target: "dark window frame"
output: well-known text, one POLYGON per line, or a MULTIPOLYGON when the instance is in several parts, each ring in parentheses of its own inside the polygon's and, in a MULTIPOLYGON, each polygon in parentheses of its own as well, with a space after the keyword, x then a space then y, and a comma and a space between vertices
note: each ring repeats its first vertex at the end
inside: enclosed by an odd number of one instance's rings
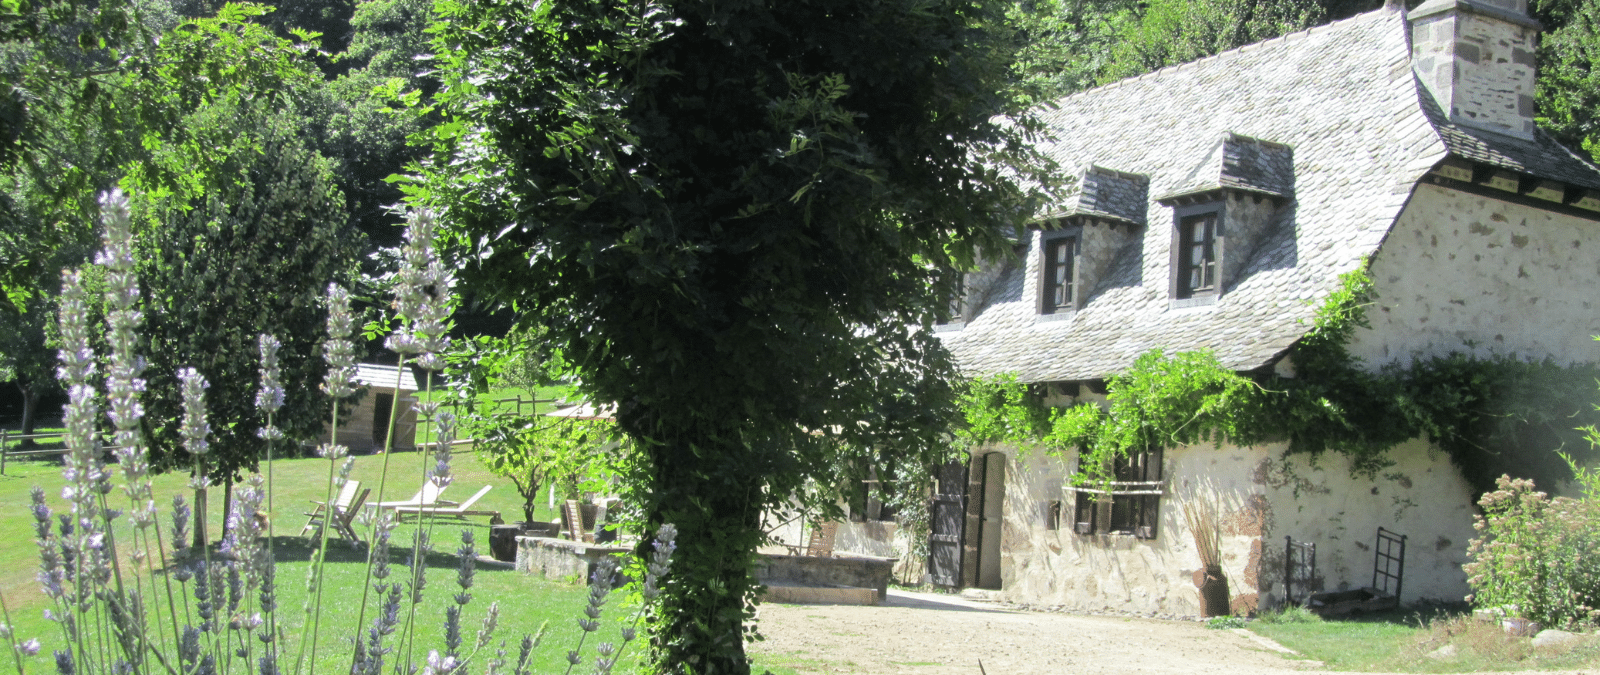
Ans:
POLYGON ((936 325, 947 326, 958 326, 964 324, 967 318, 966 313, 970 309, 965 296, 966 292, 966 273, 958 273, 954 283, 953 292, 947 304, 947 314, 948 318, 938 321, 936 325))
POLYGON ((1073 523, 1075 532, 1080 535, 1107 534, 1131 535, 1141 539, 1155 539, 1159 532, 1161 494, 1138 494, 1152 491, 1150 486, 1120 485, 1124 483, 1163 483, 1163 467, 1164 453, 1160 448, 1130 457, 1115 459, 1113 468, 1114 482, 1109 495, 1093 485, 1076 489, 1076 494, 1073 523))
POLYGON ((1174 219, 1171 256, 1170 296, 1176 300, 1215 298, 1221 294, 1223 283, 1222 275, 1226 236, 1224 223, 1226 212, 1224 199, 1174 209, 1174 219), (1209 266, 1211 275, 1209 285, 1202 281, 1197 287, 1189 282, 1197 268, 1193 260, 1194 247, 1196 243, 1209 251, 1209 259, 1202 262, 1201 271, 1209 266), (1194 226, 1209 223, 1210 237, 1201 236, 1201 242, 1194 241, 1194 226))
POLYGON ((1082 242, 1082 225, 1074 224, 1064 227, 1057 225, 1058 229, 1046 230, 1041 234, 1039 250, 1037 314, 1044 316, 1071 313, 1079 307, 1080 281, 1080 258, 1082 242), (1058 303, 1055 298, 1058 286, 1056 281, 1058 265, 1065 265, 1065 298, 1058 303), (1066 260, 1059 264, 1055 259, 1055 251, 1064 245, 1068 252, 1066 260))

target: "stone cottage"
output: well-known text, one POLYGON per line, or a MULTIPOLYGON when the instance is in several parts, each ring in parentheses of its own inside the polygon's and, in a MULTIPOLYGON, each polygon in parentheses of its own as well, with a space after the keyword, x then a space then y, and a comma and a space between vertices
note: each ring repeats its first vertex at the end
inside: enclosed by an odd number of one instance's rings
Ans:
MULTIPOLYGON (((938 333, 968 374, 1010 373, 1047 391, 1056 406, 1102 399, 1103 383, 1150 350, 1210 350, 1226 369, 1293 375, 1287 351, 1307 334, 1316 307, 1340 286, 1339 276, 1367 262, 1378 297, 1349 349, 1368 366, 1457 351, 1554 359, 1559 364, 1596 361, 1600 316, 1592 305, 1600 287, 1600 243, 1589 238, 1600 220, 1600 170, 1545 136, 1534 125, 1535 50, 1539 29, 1522 0, 1431 0, 1411 11, 1391 7, 1069 96, 1044 114, 1056 138, 1043 149, 1078 175, 1076 193, 1029 228, 1014 259, 967 275, 957 317, 938 333)), ((1377 527, 1408 535, 1403 600, 1460 600, 1468 591, 1461 568, 1472 530, 1472 490, 1444 455, 1419 438, 1388 451, 1395 464, 1376 480, 1354 477, 1343 455, 1285 455, 1285 444, 1172 447, 1135 460, 1143 486, 1110 495, 1109 509, 1078 518, 1073 462, 1003 447, 983 448, 940 492, 961 492, 964 526, 934 534, 932 545, 953 550, 940 583, 996 589, 1002 599, 1033 604, 1192 615, 1198 613, 1196 548, 1175 503, 1185 495, 1202 494, 1222 505, 1224 564, 1237 612, 1281 603, 1285 536, 1318 543, 1318 575, 1327 590, 1370 584, 1377 527)))

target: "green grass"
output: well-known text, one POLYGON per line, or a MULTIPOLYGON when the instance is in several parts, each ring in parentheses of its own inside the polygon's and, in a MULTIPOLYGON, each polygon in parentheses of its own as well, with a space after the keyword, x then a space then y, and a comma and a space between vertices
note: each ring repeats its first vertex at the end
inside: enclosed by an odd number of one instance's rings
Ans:
MULTIPOLYGON (((46 460, 14 461, 0 480, 0 540, 13 543, 0 549, 0 587, 21 637, 40 637, 49 649, 62 643, 57 627, 41 616, 50 605, 33 578, 37 567, 28 494, 32 485, 42 486, 54 508, 61 508, 59 496, 63 483, 58 462, 46 460)), ((585 589, 503 569, 485 567, 478 570, 473 601, 464 614, 464 632, 474 636, 490 600, 500 601, 502 636, 512 652, 521 636, 549 620, 550 632, 541 655, 540 672, 564 670, 564 651, 577 644, 576 620, 584 604, 585 589)), ((317 459, 297 459, 274 462, 274 546, 279 560, 280 620, 285 622, 291 642, 297 644, 311 547, 298 536, 311 500, 325 498, 329 461, 317 459)), ((353 633, 366 573, 365 555, 338 541, 331 544, 323 601, 324 613, 316 672, 335 672, 341 659, 348 659, 347 636, 353 633)), ((418 643, 440 648, 444 605, 458 589, 454 582, 461 525, 433 527, 435 553, 427 559, 431 579, 417 618, 418 643)), ((501 511, 512 520, 518 520, 522 503, 507 481, 491 476, 473 457, 463 455, 454 463, 455 481, 445 496, 464 500, 485 483, 496 486, 476 506, 501 511)), ((387 499, 409 498, 421 483, 423 456, 410 453, 389 456, 387 499)), ((156 477, 153 483, 165 521, 174 494, 193 495, 185 486, 187 476, 170 474, 156 477)), ((352 476, 377 491, 384 456, 358 457, 352 476)), ((396 562, 409 558, 409 540, 417 526, 401 526, 394 535, 396 562)), ((209 520, 213 540, 220 535, 221 487, 211 489, 212 511, 209 520)), ((488 552, 487 528, 474 527, 479 552, 488 552)), ((122 506, 120 490, 109 495, 112 506, 122 506)), ((606 611, 613 618, 621 607, 612 604, 606 611)), ((120 526, 117 532, 126 541, 129 534, 120 526)), ((616 640, 614 627, 605 640, 616 640)), ((30 669, 44 669, 42 661, 30 669)))
POLYGON ((1248 625, 1249 630, 1274 640, 1312 660, 1322 661, 1330 670, 1435 673, 1484 672, 1519 670, 1592 668, 1600 665, 1600 639, 1590 638, 1586 644, 1570 649, 1534 650, 1527 639, 1507 637, 1498 625, 1479 623, 1458 612, 1445 611, 1426 613, 1399 611, 1368 614, 1341 620, 1324 620, 1301 610, 1278 615, 1270 614, 1248 625), (1457 655, 1446 658, 1431 658, 1426 655, 1448 645, 1453 646, 1457 655))
MULTIPOLYGON (((479 566, 472 591, 473 599, 463 613, 463 634, 470 645, 491 601, 498 601, 501 613, 495 646, 505 639, 509 658, 514 658, 522 635, 549 626, 532 672, 566 672, 565 652, 577 646, 581 631, 575 626, 585 603, 586 589, 577 583, 554 581, 497 567, 479 566)), ((60 463, 52 460, 22 460, 9 463, 7 475, 0 477, 0 540, 12 543, 0 548, 0 588, 20 638, 39 637, 47 654, 64 643, 58 627, 42 617, 50 605, 33 578, 38 565, 28 496, 31 486, 42 486, 53 508, 62 507, 60 463)), ((325 499, 329 461, 311 458, 274 461, 273 543, 278 561, 279 615, 289 654, 299 645, 312 547, 298 535, 311 501, 325 499)), ((330 544, 323 595, 317 659, 306 672, 338 672, 347 667, 366 575, 366 554, 339 540, 330 544)), ((433 527, 434 552, 426 559, 429 583, 416 613, 414 661, 424 657, 428 649, 442 649, 444 608, 459 589, 455 584, 461 525, 433 527)), ((444 496, 463 500, 485 484, 496 486, 475 506, 502 512, 508 521, 520 519, 521 500, 509 482, 489 474, 470 454, 462 454, 453 465, 455 480, 444 496)), ((423 455, 399 453, 390 456, 385 499, 407 499, 421 483, 423 455)), ((605 627, 585 644, 584 655, 590 665, 595 655, 592 647, 600 641, 619 642, 617 620, 634 612, 619 593, 605 606, 605 627)), ((158 475, 153 482, 165 528, 173 494, 192 499, 185 475, 158 475)), ((352 477, 377 492, 384 456, 357 457, 352 477)), ((410 539, 417 526, 398 527, 393 539, 396 574, 405 574, 398 564, 410 558, 410 539)), ((213 540, 220 536, 222 488, 211 489, 210 533, 213 540)), ((776 675, 793 675, 797 672, 772 656, 755 656, 756 673, 768 669, 776 675)), ((634 670, 645 649, 636 642, 619 665, 619 673, 634 670)), ((488 551, 488 529, 473 528, 480 554, 488 551)), ((30 673, 49 670, 46 657, 26 662, 30 673)), ((112 507, 126 506, 120 489, 109 496, 112 507)), ((541 499, 537 516, 546 521, 555 518, 541 499)), ((0 659, 0 673, 14 672, 10 660, 0 659)), ((147 584, 165 582, 159 575, 139 577, 147 584)), ((161 590, 150 597, 165 604, 166 594, 161 590)), ((128 540, 124 520, 115 532, 128 540)), ((470 670, 482 671, 481 659, 470 670)))

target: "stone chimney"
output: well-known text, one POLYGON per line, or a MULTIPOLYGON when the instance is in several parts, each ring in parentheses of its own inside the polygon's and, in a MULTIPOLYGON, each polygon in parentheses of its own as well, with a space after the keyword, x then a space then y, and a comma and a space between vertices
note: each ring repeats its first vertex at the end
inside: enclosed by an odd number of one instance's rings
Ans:
POLYGON ((1541 25, 1527 14, 1527 0, 1429 0, 1408 14, 1412 35, 1412 61, 1414 72, 1451 122, 1526 139, 1534 138, 1535 49, 1541 25))

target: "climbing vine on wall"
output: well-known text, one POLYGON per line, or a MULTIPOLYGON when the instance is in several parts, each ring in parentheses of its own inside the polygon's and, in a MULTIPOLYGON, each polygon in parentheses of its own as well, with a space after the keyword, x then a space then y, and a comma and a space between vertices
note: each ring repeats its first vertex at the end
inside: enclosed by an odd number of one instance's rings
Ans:
POLYGON ((1129 370, 1107 381, 1105 406, 1088 401, 1065 407, 1045 406, 1043 391, 1004 374, 972 381, 961 401, 967 424, 960 438, 968 446, 1004 441, 1079 460, 1075 483, 1109 481, 1112 459, 1157 448, 1227 440, 1240 446, 1287 438, 1290 453, 1338 452, 1350 458, 1353 472, 1372 478, 1393 463, 1386 451, 1412 438, 1425 435, 1447 454, 1477 492, 1491 491, 1502 472, 1549 483, 1570 478, 1570 471, 1556 451, 1581 454, 1588 461, 1595 453, 1577 428, 1597 423, 1594 384, 1600 372, 1592 363, 1568 366, 1504 356, 1482 358, 1459 352, 1364 371, 1346 349, 1356 329, 1368 326, 1363 312, 1375 294, 1363 268, 1342 276, 1340 288, 1319 307, 1311 330, 1291 349, 1294 377, 1268 372, 1239 373, 1223 367, 1209 351, 1167 353, 1157 350, 1142 355, 1129 370))

